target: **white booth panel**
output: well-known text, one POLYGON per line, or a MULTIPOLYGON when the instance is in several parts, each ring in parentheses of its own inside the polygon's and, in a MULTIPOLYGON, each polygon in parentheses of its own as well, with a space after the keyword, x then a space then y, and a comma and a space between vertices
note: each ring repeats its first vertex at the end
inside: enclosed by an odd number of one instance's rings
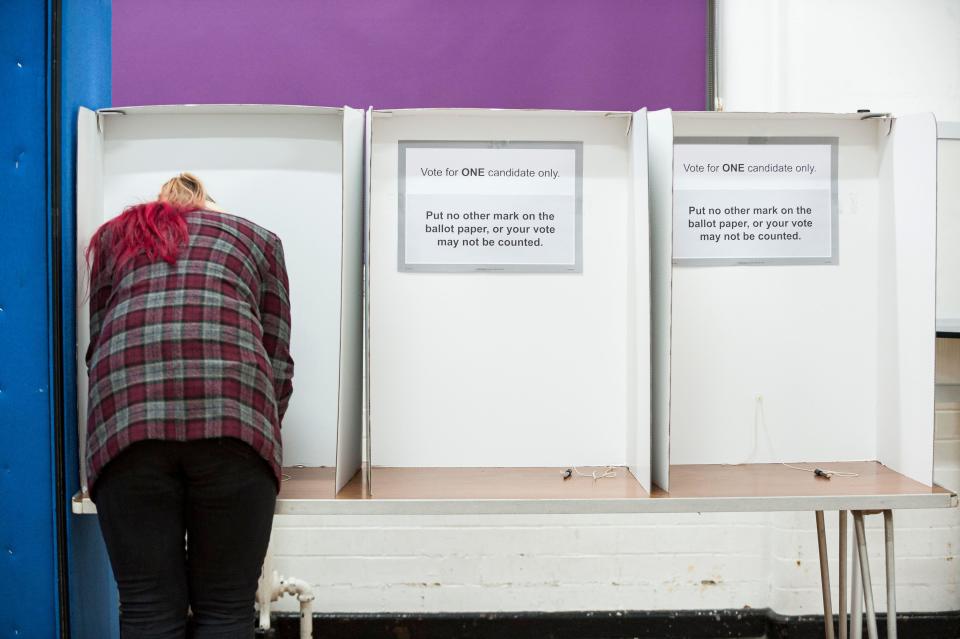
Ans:
POLYGON ((626 464, 627 427, 638 427, 646 438, 648 419, 628 425, 629 392, 627 388, 629 345, 628 309, 630 186, 629 163, 631 114, 482 111, 374 111, 372 126, 369 274, 370 404, 372 463, 379 466, 552 466, 626 464), (402 140, 583 141, 583 273, 403 273, 398 271, 398 142, 402 140))
POLYGON ((363 246, 365 169, 364 156, 365 148, 364 111, 345 109, 343 117, 343 215, 341 269, 340 332, 340 376, 337 424, 336 475, 336 489, 338 493, 362 467, 363 335, 363 246))
POLYGON ((671 319, 672 297, 672 219, 673 115, 671 109, 648 113, 649 183, 650 218, 651 354, 651 433, 652 481, 664 490, 669 490, 670 440, 671 319))
POLYGON ((645 109, 633 114, 629 138, 630 204, 627 223, 628 231, 627 326, 628 354, 627 369, 627 461, 630 471, 648 493, 651 489, 651 436, 649 427, 638 427, 650 423, 651 346, 650 335, 650 229, 649 222, 647 113, 645 109))
POLYGON ((933 482, 934 407, 935 379, 936 238, 937 139, 935 117, 930 113, 897 117, 892 126, 881 132, 883 143, 883 158, 881 166, 881 259, 880 272, 881 292, 877 314, 879 324, 878 355, 878 408, 877 459, 898 472, 927 485, 933 482))
MULTIPOLYGON (((669 332, 669 369, 654 356, 656 380, 669 380, 669 464, 719 464, 876 459, 917 480, 930 484, 933 404, 933 271, 932 164, 924 151, 932 139, 927 115, 899 119, 803 114, 684 114, 673 114, 673 135, 705 137, 838 137, 839 260, 836 265, 785 265, 673 266, 671 284, 654 254, 654 352, 663 348, 664 332, 669 332)), ((665 224, 672 214, 663 176, 651 177, 655 224, 665 224)), ((663 425, 655 422, 654 476, 658 482, 663 478, 663 425)), ((651 114, 651 150, 666 155, 655 140, 670 128, 651 114)))
POLYGON ((941 134, 938 143, 937 169, 938 173, 937 192, 938 225, 937 232, 937 317, 938 331, 960 333, 960 123, 940 123, 941 134))
MULTIPOLYGON (((343 207, 343 110, 306 107, 234 106, 190 106, 115 108, 94 116, 81 114, 81 138, 99 139, 101 157, 97 163, 94 147, 81 145, 81 171, 89 176, 98 164, 103 195, 80 198, 78 209, 79 238, 84 247, 93 228, 121 212, 125 206, 154 199, 164 181, 185 170, 201 178, 220 209, 252 220, 277 234, 283 242, 290 284, 292 323, 291 350, 295 361, 294 392, 283 425, 284 465, 333 466, 336 462, 341 353, 341 288, 345 212, 360 220, 359 201, 351 213, 343 207), (99 125, 98 136, 90 128, 99 125)), ((86 306, 78 310, 79 323, 86 323, 86 306)), ((352 144, 362 149, 362 134, 358 131, 352 144)), ((363 179, 356 170, 352 179, 363 179)))
POLYGON ((88 297, 90 292, 88 266, 84 258, 85 251, 91 238, 104 219, 98 212, 102 209, 103 197, 103 141, 98 127, 97 113, 81 107, 78 116, 78 134, 76 247, 77 264, 76 283, 76 298, 78 306, 76 313, 77 371, 78 449, 81 488, 87 488, 86 465, 86 419, 88 407, 88 379, 85 356, 90 337, 88 297))
POLYGON ((878 249, 877 122, 852 120, 721 120, 674 115, 674 136, 839 136, 839 264, 833 265, 674 267, 672 289, 671 464, 766 462, 814 459, 876 459, 877 363, 878 249))

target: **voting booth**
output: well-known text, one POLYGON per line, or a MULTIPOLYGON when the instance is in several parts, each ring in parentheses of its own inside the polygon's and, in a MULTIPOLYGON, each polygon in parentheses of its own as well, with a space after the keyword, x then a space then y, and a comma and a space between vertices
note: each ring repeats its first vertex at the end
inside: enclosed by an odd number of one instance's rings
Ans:
POLYGON ((687 113, 660 111, 649 114, 652 269, 652 395, 653 482, 669 491, 672 469, 682 465, 792 463, 802 470, 851 460, 874 460, 928 487, 932 484, 934 399, 936 207, 936 124, 932 115, 687 113))
POLYGON ((646 113, 421 109, 371 112, 369 119, 368 304, 369 442, 373 497, 507 498, 646 497, 650 487, 649 380, 649 301, 646 113), (564 482, 564 470, 571 476, 605 474, 603 482, 564 482))
MULTIPOLYGON (((531 111, 425 109, 367 111, 366 136, 359 110, 264 106, 172 106, 80 112, 78 252, 97 226, 129 204, 154 198, 160 183, 182 170, 198 174, 222 209, 248 218, 278 233, 284 243, 291 283, 295 393, 283 427, 287 495, 302 499, 354 498, 476 500, 625 499, 698 495, 711 468, 775 464, 797 465, 798 493, 810 490, 799 470, 878 460, 897 476, 932 485, 936 220, 936 126, 931 116, 531 111), (365 380, 368 474, 361 479, 361 388, 365 380), (359 270, 365 241, 367 279, 359 270)), ((79 362, 88 341, 86 308, 78 311, 79 362)), ((79 401, 85 402, 86 382, 81 365, 79 401)), ((78 298, 85 300, 85 273, 80 272, 78 298)))
POLYGON ((938 172, 937 195, 938 226, 937 263, 937 333, 943 337, 960 337, 960 122, 938 122, 938 149, 937 168, 938 172))
POLYGON ((253 221, 276 233, 283 243, 290 284, 292 323, 291 352, 295 361, 294 392, 283 424, 284 466, 323 467, 316 496, 330 498, 359 470, 361 459, 362 326, 363 112, 352 109, 256 105, 184 105, 102 109, 96 113, 82 108, 79 115, 77 220, 78 292, 78 384, 80 451, 84 450, 87 383, 84 356, 88 343, 87 276, 82 255, 97 227, 132 204, 154 200, 163 182, 185 170, 202 179, 220 209, 253 221))

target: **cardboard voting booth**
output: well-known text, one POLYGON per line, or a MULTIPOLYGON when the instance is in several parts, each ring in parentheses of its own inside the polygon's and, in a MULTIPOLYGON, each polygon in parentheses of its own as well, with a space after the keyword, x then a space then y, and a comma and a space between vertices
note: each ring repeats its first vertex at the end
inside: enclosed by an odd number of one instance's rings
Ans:
POLYGON ((84 448, 87 382, 83 357, 89 338, 86 298, 87 279, 82 254, 96 228, 131 204, 155 199, 162 183, 182 171, 194 172, 205 184, 220 209, 255 222, 276 233, 283 243, 289 278, 293 319, 291 349, 295 361, 294 392, 283 426, 284 464, 328 468, 319 497, 332 497, 361 467, 362 322, 362 258, 363 112, 352 109, 255 105, 180 105, 79 111, 78 169, 78 301, 78 384, 81 454, 84 448))
POLYGON ((369 438, 373 496, 415 496, 420 485, 460 486, 462 497, 482 495, 564 497, 562 474, 565 468, 615 466, 617 478, 605 484, 620 495, 644 496, 650 488, 648 231, 646 113, 422 109, 372 112, 367 126, 370 148, 368 232, 369 438), (406 482, 412 492, 404 494, 394 482, 406 482))
MULTIPOLYGON (((223 209, 259 223, 279 234, 285 246, 293 306, 294 396, 284 424, 284 462, 291 477, 283 493, 303 499, 515 500, 670 498, 672 466, 680 497, 689 497, 726 464, 778 475, 780 497, 791 495, 791 471, 758 465, 785 462, 843 466, 873 460, 926 487, 932 484, 936 222, 936 126, 932 116, 532 111, 429 109, 367 111, 322 108, 257 106, 169 106, 80 111, 77 251, 82 251, 96 227, 131 203, 152 199, 163 181, 183 170, 198 174, 223 209), (361 391, 365 382, 368 475, 361 482, 361 391)), ((86 308, 78 310, 80 416, 85 415, 86 308)), ((866 477, 842 490, 886 494, 866 477)), ((729 494, 757 495, 749 480, 729 494)), ((812 489, 797 471, 797 495, 812 489)), ((85 299, 85 273, 79 273, 79 299, 85 299)))
POLYGON ((939 122, 938 127, 938 146, 937 169, 938 173, 937 194, 938 225, 937 262, 937 330, 939 335, 953 337, 960 336, 960 178, 960 122, 939 122))
POLYGON ((662 111, 649 114, 652 269, 652 379, 653 482, 669 490, 671 465, 724 464, 873 460, 928 486, 932 483, 934 398, 934 323, 936 232, 936 125, 932 115, 896 117, 874 115, 681 113, 662 111))

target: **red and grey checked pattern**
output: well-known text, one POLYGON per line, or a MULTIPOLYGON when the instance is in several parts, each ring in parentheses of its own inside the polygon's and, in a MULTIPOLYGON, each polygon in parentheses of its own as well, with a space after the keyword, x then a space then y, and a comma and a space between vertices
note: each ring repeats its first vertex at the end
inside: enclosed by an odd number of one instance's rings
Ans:
MULTIPOLYGON (((86 355, 89 378, 89 398, 86 456, 88 484, 92 487, 104 466, 133 442, 151 439, 182 441, 219 437, 236 437, 249 444, 272 466, 279 486, 282 458, 280 425, 292 391, 293 362, 289 352, 290 322, 288 283, 281 242, 274 234, 242 218, 210 211, 186 213, 190 243, 182 248, 176 264, 150 261, 143 253, 119 267, 114 258, 104 252, 101 266, 91 273, 90 314, 90 345, 86 355)), ((110 246, 110 237, 101 237, 102 247, 110 246)))

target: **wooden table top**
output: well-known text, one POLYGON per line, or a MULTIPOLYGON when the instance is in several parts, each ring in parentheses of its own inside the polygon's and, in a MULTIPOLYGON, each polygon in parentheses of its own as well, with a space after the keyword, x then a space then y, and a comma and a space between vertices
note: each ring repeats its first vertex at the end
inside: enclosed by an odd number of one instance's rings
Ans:
MULTIPOLYGON (((372 495, 367 495, 364 472, 358 472, 336 496, 334 468, 287 467, 278 500, 277 514, 575 514, 669 512, 737 512, 762 511, 855 510, 956 507, 957 495, 938 486, 925 486, 874 461, 836 462, 794 462, 791 466, 855 473, 853 477, 835 475, 830 480, 781 464, 705 465, 675 465, 670 468, 670 491, 655 486, 649 495, 626 468, 616 467, 614 477, 598 479, 576 475, 563 480, 564 468, 523 467, 517 468, 397 468, 375 467, 372 472, 372 495)), ((74 498, 74 513, 93 513, 96 509, 87 497, 79 494, 74 498)), ((605 470, 594 466, 578 469, 585 475, 605 470)))

